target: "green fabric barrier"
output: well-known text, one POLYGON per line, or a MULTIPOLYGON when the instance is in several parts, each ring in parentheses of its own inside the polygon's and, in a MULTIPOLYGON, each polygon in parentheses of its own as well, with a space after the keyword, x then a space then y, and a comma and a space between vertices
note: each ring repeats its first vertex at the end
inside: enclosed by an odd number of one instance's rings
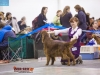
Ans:
MULTIPOLYGON (((33 46, 34 40, 29 37, 31 36, 28 36, 22 39, 22 53, 23 51, 22 55, 23 53, 23 58, 26 59, 30 58, 34 58, 34 50, 33 46)), ((17 34, 17 37, 23 36, 25 34, 17 34)))

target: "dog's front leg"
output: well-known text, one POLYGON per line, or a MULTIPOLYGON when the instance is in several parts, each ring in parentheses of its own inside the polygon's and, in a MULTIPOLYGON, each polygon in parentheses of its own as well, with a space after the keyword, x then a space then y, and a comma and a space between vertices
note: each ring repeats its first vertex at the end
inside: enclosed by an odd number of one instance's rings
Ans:
POLYGON ((55 57, 51 57, 52 63, 51 61, 51 65, 54 65, 55 57))
POLYGON ((46 65, 49 65, 50 60, 50 56, 47 55, 47 61, 46 65))

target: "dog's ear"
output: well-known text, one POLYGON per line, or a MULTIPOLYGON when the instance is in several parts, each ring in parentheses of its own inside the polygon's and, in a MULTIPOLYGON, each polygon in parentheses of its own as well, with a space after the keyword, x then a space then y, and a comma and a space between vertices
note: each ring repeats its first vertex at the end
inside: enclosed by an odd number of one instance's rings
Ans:
POLYGON ((43 30, 41 31, 42 39, 42 43, 44 43, 45 37, 49 36, 48 35, 47 31, 43 30))
POLYGON ((42 43, 44 43, 44 38, 45 38, 43 34, 42 36, 42 43))

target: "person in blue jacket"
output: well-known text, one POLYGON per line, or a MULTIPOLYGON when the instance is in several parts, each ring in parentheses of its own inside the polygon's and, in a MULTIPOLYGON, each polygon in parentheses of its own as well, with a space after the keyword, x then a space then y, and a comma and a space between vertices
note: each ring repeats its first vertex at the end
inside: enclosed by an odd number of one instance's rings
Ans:
POLYGON ((0 63, 4 63, 6 61, 2 61, 3 57, 1 51, 6 49, 8 46, 8 37, 16 37, 16 36, 12 30, 12 27, 9 25, 5 25, 4 23, 0 22, 0 63))

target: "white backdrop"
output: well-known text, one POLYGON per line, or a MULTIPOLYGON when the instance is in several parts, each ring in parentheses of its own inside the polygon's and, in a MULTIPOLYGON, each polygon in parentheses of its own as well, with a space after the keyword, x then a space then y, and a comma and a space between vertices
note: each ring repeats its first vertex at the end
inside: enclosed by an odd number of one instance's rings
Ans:
MULTIPOLYGON (((69 5, 71 7, 71 11, 74 16, 76 13, 74 7, 77 3, 78 4, 85 8, 86 12, 90 13, 91 14, 90 18, 91 17, 99 18, 100 16, 100 10, 99 12, 100 4, 100 0, 9 0, 10 2, 9 6, 5 6, 4 5, 3 10, 6 14, 6 12, 11 12, 13 16, 17 17, 17 20, 19 20, 22 18, 20 17, 26 16, 27 21, 27 25, 31 26, 31 23, 34 18, 41 12, 41 8, 44 6, 48 7, 48 10, 47 17, 49 21, 53 21, 52 20, 55 15, 57 10, 59 9, 63 10, 63 8, 67 5, 69 5)), ((3 7, 0 7, 0 11, 1 9, 3 7)))
POLYGON ((3 11, 6 12, 11 12, 13 16, 16 16, 18 21, 19 19, 20 21, 21 17, 26 16, 27 21, 27 25, 31 26, 32 25, 32 21, 35 17, 39 15, 43 6, 44 6, 48 7, 48 11, 47 16, 48 20, 49 20, 53 19, 51 18, 55 16, 55 12, 56 12, 58 8, 57 5, 57 0, 9 0, 10 2, 9 6, 7 7, 3 7, 3 11))

